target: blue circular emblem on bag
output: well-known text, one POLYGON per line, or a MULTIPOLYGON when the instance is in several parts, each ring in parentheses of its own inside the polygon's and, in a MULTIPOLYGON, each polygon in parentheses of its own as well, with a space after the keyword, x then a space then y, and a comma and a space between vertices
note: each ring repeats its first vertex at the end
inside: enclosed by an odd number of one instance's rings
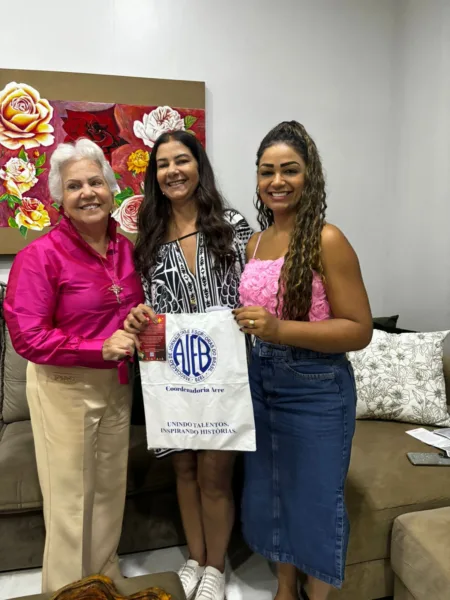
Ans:
POLYGON ((192 328, 180 330, 171 340, 168 346, 168 362, 173 371, 181 378, 190 383, 199 383, 208 378, 215 369, 217 364, 217 349, 216 345, 210 336, 202 330, 192 328))

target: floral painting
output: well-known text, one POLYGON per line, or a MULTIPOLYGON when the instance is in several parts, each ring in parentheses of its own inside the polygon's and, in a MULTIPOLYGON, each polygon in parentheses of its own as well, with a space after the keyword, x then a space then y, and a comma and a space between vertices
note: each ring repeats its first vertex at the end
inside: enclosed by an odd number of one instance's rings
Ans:
POLYGON ((49 159, 59 143, 72 142, 82 137, 91 139, 102 148, 114 171, 120 190, 116 195, 113 216, 118 222, 122 230, 128 233, 135 233, 138 211, 143 198, 143 184, 144 176, 155 141, 162 133, 177 130, 185 130, 196 136, 205 145, 205 111, 201 109, 186 109, 167 106, 143 106, 105 103, 59 101, 41 97, 40 91, 25 83, 9 82, 0 93, 0 227, 17 229, 17 234, 26 237, 29 230, 42 231, 58 222, 61 215, 59 206, 51 202, 47 186, 49 159))

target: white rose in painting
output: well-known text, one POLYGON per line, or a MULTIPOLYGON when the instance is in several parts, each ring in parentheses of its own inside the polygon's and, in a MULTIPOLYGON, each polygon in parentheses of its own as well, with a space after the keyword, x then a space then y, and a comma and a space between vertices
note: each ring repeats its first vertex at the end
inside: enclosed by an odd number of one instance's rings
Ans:
POLYGON ((122 229, 124 231, 128 233, 137 233, 138 229, 137 223, 139 210, 144 198, 144 195, 136 195, 124 200, 122 204, 115 210, 112 216, 118 223, 122 229))
POLYGON ((135 121, 133 127, 134 134, 139 138, 143 140, 144 144, 152 148, 155 142, 163 133, 185 129, 184 120, 177 111, 167 106, 159 107, 143 117, 143 121, 135 121))
POLYGON ((8 193, 21 199, 23 194, 27 192, 38 182, 36 175, 36 168, 33 163, 24 161, 20 158, 11 158, 4 166, 4 168, 0 168, 0 178, 4 180, 4 186, 8 193))

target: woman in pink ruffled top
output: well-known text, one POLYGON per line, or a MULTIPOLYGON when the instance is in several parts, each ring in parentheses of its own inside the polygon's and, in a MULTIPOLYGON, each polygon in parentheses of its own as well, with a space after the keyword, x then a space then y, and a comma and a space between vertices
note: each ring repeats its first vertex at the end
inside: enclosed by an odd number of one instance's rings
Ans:
POLYGON ((278 564, 278 600, 296 600, 298 596, 298 570, 307 575, 307 587, 301 589, 302 596, 311 600, 326 600, 332 586, 340 587, 343 580, 348 539, 348 523, 344 500, 344 487, 349 463, 355 420, 356 394, 352 368, 346 357, 347 352, 365 347, 371 339, 372 323, 370 308, 355 252, 339 229, 325 222, 326 196, 321 161, 315 144, 302 125, 294 121, 282 123, 269 132, 262 142, 257 155, 257 198, 258 220, 262 231, 251 238, 247 250, 247 264, 240 283, 241 308, 234 311, 241 330, 256 337, 249 372, 255 414, 257 451, 247 454, 242 514, 244 535, 251 549, 278 564))
POLYGON ((4 312, 14 349, 28 361, 27 390, 40 485, 42 490, 46 537, 43 565, 43 592, 53 592, 65 585, 89 575, 101 573, 115 579, 120 577, 117 549, 121 532, 126 490, 131 400, 131 387, 127 380, 126 360, 134 354, 136 336, 123 331, 123 322, 131 308, 143 300, 143 290, 133 262, 133 244, 116 232, 116 223, 110 216, 113 205, 113 195, 118 188, 113 171, 100 148, 90 140, 82 139, 73 144, 60 144, 52 154, 49 187, 53 200, 62 206, 63 218, 50 232, 31 243, 16 256, 10 275, 4 307, 4 312))

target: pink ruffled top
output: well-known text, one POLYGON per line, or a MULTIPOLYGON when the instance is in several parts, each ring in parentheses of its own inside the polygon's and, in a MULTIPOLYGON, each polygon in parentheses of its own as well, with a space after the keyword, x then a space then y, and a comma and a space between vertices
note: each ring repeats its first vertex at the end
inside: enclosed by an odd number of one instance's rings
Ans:
MULTIPOLYGON (((247 264, 242 275, 240 283, 240 301, 243 306, 261 306, 273 315, 280 316, 282 307, 282 298, 277 313, 277 298, 279 278, 284 261, 284 257, 274 260, 261 260, 253 257, 247 264)), ((309 321, 323 321, 331 318, 331 311, 322 279, 318 273, 313 272, 312 293, 311 307, 309 313, 309 321)), ((255 256, 261 237, 261 233, 254 254, 255 256)))

